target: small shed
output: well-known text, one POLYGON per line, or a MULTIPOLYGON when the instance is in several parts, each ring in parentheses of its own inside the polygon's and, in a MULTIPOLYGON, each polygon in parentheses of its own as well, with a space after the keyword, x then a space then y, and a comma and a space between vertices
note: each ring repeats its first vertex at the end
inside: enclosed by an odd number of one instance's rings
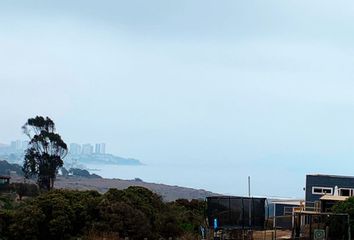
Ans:
POLYGON ((273 222, 273 227, 276 228, 291 229, 292 225, 292 216, 295 208, 299 208, 301 205, 303 201, 302 200, 290 199, 284 199, 274 200, 270 199, 268 203, 268 211, 269 217, 273 222))
POLYGON ((268 211, 269 217, 274 217, 288 215, 292 215, 293 211, 293 208, 300 207, 303 200, 287 199, 274 200, 270 199, 268 203, 268 211))

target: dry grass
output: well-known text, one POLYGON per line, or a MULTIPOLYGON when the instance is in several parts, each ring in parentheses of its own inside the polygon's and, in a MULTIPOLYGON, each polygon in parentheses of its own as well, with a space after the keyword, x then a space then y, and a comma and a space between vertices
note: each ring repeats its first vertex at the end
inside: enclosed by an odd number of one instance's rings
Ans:
POLYGON ((105 233, 101 233, 93 231, 91 231, 82 239, 85 240, 120 240, 119 235, 118 233, 108 233, 110 232, 105 233))
POLYGON ((258 240, 256 239, 266 240, 270 240, 274 239, 273 236, 275 237, 276 235, 277 239, 290 239, 291 237, 291 231, 287 230, 277 230, 276 232, 273 230, 267 230, 265 231, 257 231, 253 232, 253 239, 258 240))
POLYGON ((179 238, 177 239, 182 240, 196 240, 200 239, 199 237, 194 234, 188 233, 185 234, 179 238))

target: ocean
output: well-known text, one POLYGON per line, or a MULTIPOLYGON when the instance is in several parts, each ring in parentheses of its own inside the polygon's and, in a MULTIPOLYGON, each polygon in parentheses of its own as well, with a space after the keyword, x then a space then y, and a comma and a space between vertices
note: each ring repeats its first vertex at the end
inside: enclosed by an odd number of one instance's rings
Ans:
POLYGON ((137 178, 147 182, 187 187, 198 189, 203 189, 217 193, 228 195, 248 196, 248 176, 251 175, 251 194, 254 196, 294 197, 301 197, 303 193, 304 176, 298 174, 291 171, 283 171, 279 172, 278 170, 264 172, 263 168, 250 168, 241 166, 221 165, 168 165, 144 165, 136 166, 85 164, 91 173, 95 173, 105 178, 114 178, 127 180, 131 180, 137 178))

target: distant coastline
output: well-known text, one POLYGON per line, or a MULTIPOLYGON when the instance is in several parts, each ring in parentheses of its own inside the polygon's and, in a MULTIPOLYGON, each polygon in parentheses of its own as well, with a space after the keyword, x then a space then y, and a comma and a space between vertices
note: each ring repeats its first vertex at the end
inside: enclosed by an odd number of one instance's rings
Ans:
MULTIPOLYGON (((94 149, 93 145, 89 144, 82 144, 70 143, 70 149, 68 155, 64 158, 64 162, 66 167, 81 168, 85 168, 85 164, 110 165, 118 165, 137 166, 144 165, 140 160, 132 158, 121 157, 107 152, 106 151, 105 143, 96 144, 94 149)), ((4 144, 0 143, 0 159, 5 160, 12 163, 22 164, 24 157, 24 153, 28 145, 28 141, 15 140, 10 143, 12 144, 4 144)))
POLYGON ((72 154, 68 154, 65 159, 65 162, 73 164, 77 163, 82 164, 99 164, 120 165, 143 165, 143 163, 139 160, 131 158, 125 158, 113 155, 114 154, 78 154, 74 155, 72 154))

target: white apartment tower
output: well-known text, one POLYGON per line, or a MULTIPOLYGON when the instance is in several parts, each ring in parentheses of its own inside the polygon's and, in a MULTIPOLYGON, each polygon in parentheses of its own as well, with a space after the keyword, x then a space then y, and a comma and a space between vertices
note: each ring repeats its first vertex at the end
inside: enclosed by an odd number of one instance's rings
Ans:
POLYGON ((105 154, 106 152, 106 147, 105 143, 97 143, 95 146, 95 153, 98 154, 105 154))

